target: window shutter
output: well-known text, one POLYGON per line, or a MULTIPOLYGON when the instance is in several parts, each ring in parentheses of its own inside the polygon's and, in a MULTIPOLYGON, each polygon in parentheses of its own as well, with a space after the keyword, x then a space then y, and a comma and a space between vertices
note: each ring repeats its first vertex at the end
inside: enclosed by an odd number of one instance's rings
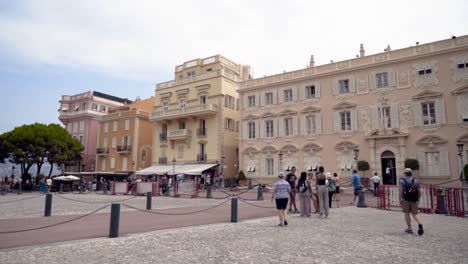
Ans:
POLYGON ((417 126, 422 126, 422 107, 420 102, 417 102, 413 103, 413 111, 414 125, 417 126))
POLYGON ((278 103, 280 104, 284 102, 284 89, 280 89, 279 91, 278 98, 278 103))
POLYGON ((339 132, 341 131, 340 122, 340 115, 338 111, 335 111, 333 114, 333 118, 334 130, 335 132, 339 132))
POLYGON ((262 127, 260 125, 260 120, 256 120, 255 123, 255 137, 258 138, 260 137, 260 132, 262 127))
POLYGON ((132 137, 128 136, 128 140, 127 145, 128 145, 132 146, 133 144, 131 142, 131 138, 132 137))
POLYGON ((300 134, 303 135, 307 135, 307 130, 306 126, 307 128, 306 114, 302 114, 301 117, 300 130, 300 134))
POLYGON ((263 126, 260 130, 260 138, 266 138, 266 130, 267 126, 266 125, 266 121, 262 119, 260 122, 264 125, 263 126))
POLYGON ((399 109, 398 103, 396 103, 391 105, 391 109, 390 113, 391 123, 392 128, 398 128, 399 126, 399 118, 398 114, 399 110, 398 107, 399 109))
POLYGON ((333 95, 338 95, 339 93, 339 80, 334 80, 333 83, 333 95))
POLYGON ((439 124, 445 124, 446 122, 445 104, 444 100, 445 99, 441 98, 440 99, 436 101, 436 123, 439 124))
POLYGON ((372 130, 376 130, 380 128, 379 115, 380 114, 379 112, 378 105, 372 105, 371 107, 370 105, 370 110, 371 124, 371 128, 372 130))
POLYGON ((321 134, 322 132, 321 117, 321 113, 317 113, 316 116, 316 132, 317 134, 321 134))
POLYGON ((279 137, 284 137, 284 118, 278 118, 279 137))
POLYGON ((243 123, 242 121, 242 136, 243 134, 242 138, 244 139, 248 139, 249 138, 248 135, 248 121, 244 121, 243 123))
POLYGON ((357 111, 358 110, 355 109, 351 110, 351 127, 352 131, 358 131, 358 126, 357 111))
POLYGON ((388 79, 389 87, 395 87, 396 85, 395 72, 388 72, 388 79))
POLYGON ((298 119, 297 115, 295 116, 294 116, 292 120, 293 124, 292 123, 293 127, 293 134, 294 136, 298 136, 299 135, 298 132, 299 125, 298 123, 298 119))
POLYGON ((419 177, 423 177, 427 176, 426 173, 426 159, 425 152, 421 151, 419 151, 418 154, 419 168, 420 166, 419 173, 419 177))
POLYGON ((448 151, 441 151, 439 152, 440 162, 440 167, 441 175, 439 176, 450 176, 450 170, 449 155, 448 151))
POLYGON ((260 160, 261 164, 261 170, 258 175, 267 175, 266 168, 266 161, 267 163, 266 159, 262 159, 264 160, 260 160))
POLYGON ((293 87, 292 90, 292 101, 294 101, 294 102, 298 100, 297 87, 293 87))
POLYGON ((249 96, 245 95, 241 98, 242 100, 242 107, 243 109, 247 109, 248 105, 248 97, 249 96))
POLYGON ((259 105, 261 106, 265 105, 265 100, 266 102, 265 97, 265 93, 260 93, 259 98, 259 105))
POLYGON ((321 97, 321 93, 320 84, 316 83, 318 84, 315 84, 315 90, 316 98, 320 98, 321 97))
POLYGON ((460 113, 464 116, 468 116, 468 94, 463 94, 461 98, 459 99, 461 99, 462 107, 462 113, 460 113))
POLYGON ((277 90, 273 90, 275 91, 272 91, 272 98, 273 98, 272 100, 273 104, 278 104, 278 99, 277 90))
POLYGON ((280 137, 279 128, 279 118, 275 118, 274 120, 273 118, 273 133, 274 137, 280 137))
POLYGON ((376 83, 377 81, 376 74, 375 72, 371 72, 369 76, 369 83, 368 81, 369 89, 371 90, 376 88, 376 83))
POLYGON ((349 89, 350 93, 356 93, 356 89, 355 80, 353 77, 350 77, 349 80, 349 89))

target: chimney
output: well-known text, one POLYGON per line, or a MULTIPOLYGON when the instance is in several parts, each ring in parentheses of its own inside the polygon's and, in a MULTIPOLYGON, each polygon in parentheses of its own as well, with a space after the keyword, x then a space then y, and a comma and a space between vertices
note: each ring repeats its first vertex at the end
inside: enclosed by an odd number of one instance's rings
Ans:
POLYGON ((360 51, 360 57, 364 57, 365 56, 365 52, 363 44, 360 44, 360 48, 359 53, 360 51))
POLYGON ((314 55, 311 55, 310 58, 309 67, 315 67, 314 55))
POLYGON ((386 49, 387 52, 390 52, 391 50, 391 48, 389 44, 386 49))

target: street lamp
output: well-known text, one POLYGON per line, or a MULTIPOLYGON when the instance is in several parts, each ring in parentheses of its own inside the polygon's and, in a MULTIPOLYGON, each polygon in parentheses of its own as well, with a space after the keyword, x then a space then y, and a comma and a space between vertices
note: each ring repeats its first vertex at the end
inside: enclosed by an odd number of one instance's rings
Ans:
POLYGON ((460 159, 461 172, 460 175, 460 179, 462 182, 464 178, 463 163, 463 152, 464 144, 460 141, 458 141, 456 145, 457 145, 458 153, 458 155, 460 159))
POLYGON ((281 172, 282 168, 282 162, 283 154, 280 150, 278 155, 279 157, 279 169, 278 174, 281 172))
POLYGON ((221 188, 224 188, 224 164, 225 158, 223 155, 221 158, 221 188))
POLYGON ((14 174, 15 166, 12 166, 12 172, 11 176, 15 177, 14 176, 14 174))
POLYGON ((358 172, 358 161, 359 151, 359 147, 356 145, 353 150, 354 152, 354 158, 356 162, 356 169, 358 172))
POLYGON ((172 161, 173 165, 173 178, 175 174, 175 165, 176 161, 175 156, 172 161))

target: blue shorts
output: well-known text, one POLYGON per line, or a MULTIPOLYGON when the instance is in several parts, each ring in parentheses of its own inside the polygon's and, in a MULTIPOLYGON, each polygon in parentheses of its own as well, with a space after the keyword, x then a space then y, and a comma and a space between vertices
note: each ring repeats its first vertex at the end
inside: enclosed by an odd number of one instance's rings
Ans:
POLYGON ((287 207, 288 202, 288 198, 278 198, 280 199, 276 199, 276 208, 279 210, 285 210, 287 207))

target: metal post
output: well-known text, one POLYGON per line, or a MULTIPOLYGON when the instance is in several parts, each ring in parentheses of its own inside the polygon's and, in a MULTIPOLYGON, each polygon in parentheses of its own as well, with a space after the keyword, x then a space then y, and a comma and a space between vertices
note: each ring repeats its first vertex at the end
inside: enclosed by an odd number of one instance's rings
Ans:
POLYGON ((20 180, 17 194, 19 195, 22 194, 22 184, 20 180))
POLYGON ((146 198, 147 196, 146 208, 147 210, 151 210, 152 204, 152 192, 147 192, 146 198))
MULTIPOLYGON (((165 196, 170 196, 170 190, 168 182, 167 181, 165 184, 166 187, 165 196)), ((168 179, 166 180, 168 181, 168 179)))
POLYGON ((48 193, 47 195, 46 193, 45 200, 45 207, 44 216, 46 217, 51 216, 52 202, 52 194, 48 193))
POLYGON ((258 185, 257 194, 257 200, 262 201, 264 200, 263 195, 263 188, 262 184, 260 184, 258 185))
POLYGON ((248 189, 252 189, 253 188, 252 183, 252 179, 249 179, 248 182, 248 189))
POLYGON ((238 221, 238 202, 237 197, 233 197, 231 200, 231 223, 237 223, 238 221))
POLYGON ((207 188, 207 194, 206 198, 213 198, 212 193, 212 185, 208 185, 207 188))
POLYGON ((359 208, 366 208, 367 206, 365 202, 365 197, 364 188, 361 188, 360 192, 359 190, 359 198, 357 206, 359 208))
POLYGON ((108 189, 108 185, 106 181, 104 181, 102 185, 103 193, 105 195, 107 195, 108 189))
POLYGON ((119 230, 120 210, 120 204, 114 203, 111 206, 110 226, 109 234, 109 238, 114 238, 119 236, 119 230))
POLYGON ((63 194, 63 186, 61 182, 59 185, 59 194, 63 194))

